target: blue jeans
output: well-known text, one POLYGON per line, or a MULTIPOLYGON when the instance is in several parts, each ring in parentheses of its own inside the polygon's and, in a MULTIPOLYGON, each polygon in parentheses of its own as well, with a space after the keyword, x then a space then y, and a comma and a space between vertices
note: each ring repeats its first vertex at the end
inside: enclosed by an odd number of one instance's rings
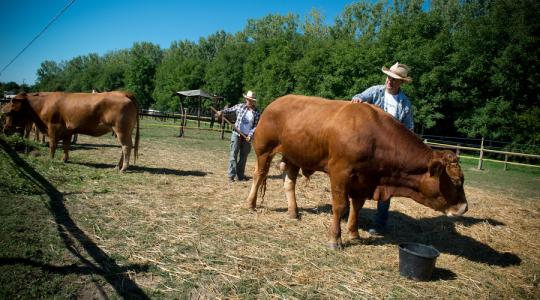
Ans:
POLYGON ((389 201, 377 201, 377 211, 375 219, 375 227, 381 229, 385 229, 388 218, 388 213, 390 206, 391 199, 387 200, 389 201))
POLYGON ((244 179, 244 173, 248 155, 251 149, 251 144, 242 137, 237 134, 231 134, 230 147, 230 152, 228 172, 228 178, 235 178, 236 175, 240 179, 244 179))

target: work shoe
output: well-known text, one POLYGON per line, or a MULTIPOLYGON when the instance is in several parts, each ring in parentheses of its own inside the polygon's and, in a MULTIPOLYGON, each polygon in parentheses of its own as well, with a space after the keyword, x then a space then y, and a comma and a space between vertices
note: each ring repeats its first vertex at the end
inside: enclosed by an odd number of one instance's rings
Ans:
POLYGON ((230 183, 235 182, 235 178, 233 177, 229 177, 228 180, 230 183))

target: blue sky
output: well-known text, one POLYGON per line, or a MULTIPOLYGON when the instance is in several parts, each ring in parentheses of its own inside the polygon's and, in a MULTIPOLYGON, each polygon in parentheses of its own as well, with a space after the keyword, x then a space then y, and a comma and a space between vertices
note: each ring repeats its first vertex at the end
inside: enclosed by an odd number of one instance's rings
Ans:
MULTIPOLYGON (((152 1, 132 0, 76 0, 73 5, 15 61, 0 76, 0 82, 14 82, 32 84, 36 81, 36 72, 42 62, 46 60, 60 61, 69 60, 76 56, 94 53, 102 55, 110 51, 129 48, 136 42, 145 41, 158 44, 163 48, 168 48, 172 41, 187 40, 198 41, 200 37, 206 37, 219 30, 235 33, 243 29, 249 19, 258 19, 269 14, 286 14, 290 12, 298 15, 302 18, 314 8, 321 12, 328 24, 333 24, 334 20, 352 0, 273 0, 219 1, 215 0, 195 1, 174 1, 156 0, 152 1)), ((0 5, 0 71, 71 1, 65 0, 1 0, 0 5)))

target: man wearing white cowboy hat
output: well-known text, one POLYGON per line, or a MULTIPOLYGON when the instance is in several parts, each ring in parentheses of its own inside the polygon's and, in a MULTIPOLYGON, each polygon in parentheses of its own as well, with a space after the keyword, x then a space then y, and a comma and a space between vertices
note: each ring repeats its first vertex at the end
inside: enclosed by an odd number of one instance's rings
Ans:
MULTIPOLYGON (((383 66, 381 71, 387 75, 385 85, 378 85, 370 87, 360 94, 353 96, 352 103, 370 103, 378 106, 391 115, 396 119, 406 126, 409 130, 413 131, 413 117, 412 106, 410 101, 400 88, 402 84, 412 82, 412 78, 408 76, 409 70, 409 66, 397 62, 388 69, 383 66)), ((369 229, 369 234, 382 235, 386 230, 386 225, 388 218, 388 213, 390 205, 390 200, 386 201, 378 201, 377 206, 377 212, 375 220, 375 226, 369 229)))
POLYGON ((231 135, 230 152, 228 171, 228 177, 230 182, 234 182, 236 177, 240 181, 247 180, 244 172, 248 155, 251 149, 250 142, 252 138, 260 117, 260 113, 255 106, 257 100, 254 91, 249 91, 243 95, 246 103, 240 103, 234 106, 218 112, 216 116, 221 117, 223 114, 228 115, 236 115, 235 129, 231 135))

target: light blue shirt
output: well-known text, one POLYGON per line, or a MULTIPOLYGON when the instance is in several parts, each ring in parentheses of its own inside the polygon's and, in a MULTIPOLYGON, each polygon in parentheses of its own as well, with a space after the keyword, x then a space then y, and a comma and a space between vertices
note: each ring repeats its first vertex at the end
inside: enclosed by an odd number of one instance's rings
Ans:
MULTIPOLYGON (((396 113, 394 117, 396 119, 406 126, 409 130, 413 131, 414 127, 412 105, 410 101, 406 95, 400 90, 396 98, 397 104, 396 113)), ((352 97, 352 100, 361 99, 365 102, 370 103, 376 105, 380 107, 386 111, 387 106, 385 102, 385 85, 377 85, 371 87, 360 93, 352 97)))

